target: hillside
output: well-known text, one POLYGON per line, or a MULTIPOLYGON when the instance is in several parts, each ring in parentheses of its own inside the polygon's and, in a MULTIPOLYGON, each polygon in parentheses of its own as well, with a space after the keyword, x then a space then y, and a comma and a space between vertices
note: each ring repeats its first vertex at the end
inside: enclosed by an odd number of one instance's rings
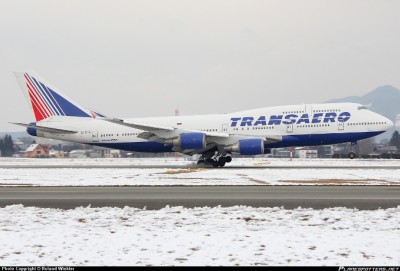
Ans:
MULTIPOLYGON (((343 98, 330 100, 326 103, 347 102, 352 102, 359 103, 364 105, 368 105, 371 110, 380 114, 390 119, 395 123, 396 121, 396 117, 400 112, 400 90, 390 85, 386 85, 377 88, 366 94, 362 96, 351 96, 343 98)), ((387 132, 381 136, 379 136, 380 139, 385 138, 390 138, 395 129, 392 129, 387 132)))

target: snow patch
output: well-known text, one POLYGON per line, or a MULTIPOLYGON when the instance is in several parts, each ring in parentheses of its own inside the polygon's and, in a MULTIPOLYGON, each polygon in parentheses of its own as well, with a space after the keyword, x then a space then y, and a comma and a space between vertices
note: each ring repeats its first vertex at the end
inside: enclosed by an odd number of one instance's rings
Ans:
POLYGON ((307 160, 295 159, 291 161, 284 159, 236 159, 226 167, 221 169, 208 168, 203 170, 199 169, 189 170, 193 162, 182 159, 161 159, 157 158, 145 159, 135 159, 0 159, 0 186, 131 186, 150 185, 154 186, 163 185, 309 185, 400 185, 400 161, 392 160, 359 160, 333 159, 319 159, 307 160), (125 168, 101 168, 101 166, 126 166, 125 168), (25 166, 29 165, 33 168, 12 168, 12 166, 25 166), (186 169, 170 168, 180 165, 186 169), (133 166, 149 166, 148 168, 128 167, 133 166), (88 166, 88 168, 74 168, 74 166, 88 166), (57 168, 46 168, 46 166, 60 166, 57 168), (152 169, 151 165, 158 165, 152 169))

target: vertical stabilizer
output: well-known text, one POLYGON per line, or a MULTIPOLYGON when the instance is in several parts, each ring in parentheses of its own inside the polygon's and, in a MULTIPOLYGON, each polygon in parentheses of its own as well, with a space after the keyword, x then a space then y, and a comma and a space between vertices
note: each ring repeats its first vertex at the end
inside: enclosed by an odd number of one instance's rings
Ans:
POLYGON ((53 116, 63 116, 86 117, 91 117, 90 111, 80 106, 64 94, 57 88, 48 82, 35 72, 15 72, 15 75, 20 86, 26 98, 31 105, 37 122, 53 116))

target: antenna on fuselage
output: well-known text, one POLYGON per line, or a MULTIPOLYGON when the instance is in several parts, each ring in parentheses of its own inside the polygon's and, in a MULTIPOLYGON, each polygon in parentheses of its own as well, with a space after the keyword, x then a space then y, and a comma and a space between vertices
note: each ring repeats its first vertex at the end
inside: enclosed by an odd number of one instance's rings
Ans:
POLYGON ((180 116, 180 110, 178 105, 175 110, 175 116, 180 116))

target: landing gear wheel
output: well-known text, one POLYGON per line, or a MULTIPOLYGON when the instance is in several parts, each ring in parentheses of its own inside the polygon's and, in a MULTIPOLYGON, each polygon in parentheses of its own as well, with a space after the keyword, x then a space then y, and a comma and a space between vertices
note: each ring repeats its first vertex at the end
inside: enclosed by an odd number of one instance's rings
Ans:
POLYGON ((351 142, 351 150, 349 154, 348 153, 348 157, 351 159, 354 159, 356 156, 355 152, 356 150, 357 142, 351 142))
POLYGON ((356 156, 357 155, 353 152, 350 152, 348 155, 348 156, 350 159, 354 159, 356 156))
POLYGON ((225 163, 230 163, 232 160, 232 156, 231 158, 230 154, 225 153, 221 153, 216 151, 214 152, 204 153, 199 159, 197 163, 197 165, 201 166, 202 165, 207 166, 211 166, 215 168, 219 167, 223 167, 227 164, 225 163))
POLYGON ((223 167, 224 166, 226 162, 226 158, 225 157, 221 157, 219 158, 217 163, 219 167, 223 167))
POLYGON ((218 162, 216 160, 209 158, 211 159, 208 159, 205 161, 206 165, 210 165, 215 168, 218 167, 218 162))

